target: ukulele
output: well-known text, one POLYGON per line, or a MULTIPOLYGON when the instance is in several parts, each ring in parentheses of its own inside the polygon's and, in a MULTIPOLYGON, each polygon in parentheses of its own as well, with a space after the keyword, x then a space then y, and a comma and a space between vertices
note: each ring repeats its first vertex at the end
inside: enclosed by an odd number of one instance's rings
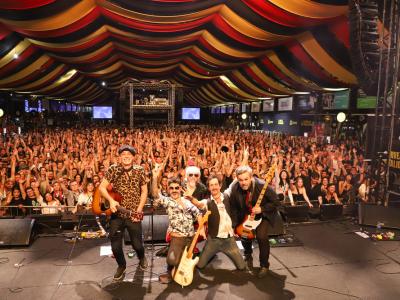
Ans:
MULTIPOLYGON (((250 239, 250 240, 255 238, 255 234, 254 231, 259 225, 262 221, 262 218, 255 220, 255 214, 252 213, 245 216, 244 221, 235 228, 235 230, 236 234, 240 236, 241 238, 250 239)), ((276 164, 273 164, 266 175, 265 179, 265 183, 262 190, 261 191, 256 203, 254 207, 259 207, 266 191, 269 184, 274 176, 275 171, 276 167, 276 164)))
POLYGON ((195 246, 201 230, 206 222, 207 222, 208 218, 212 211, 207 211, 199 223, 199 226, 195 234, 190 246, 189 251, 186 246, 183 253, 179 264, 177 268, 174 268, 172 272, 174 281, 181 285, 182 287, 190 285, 192 282, 194 269, 199 260, 199 256, 193 259, 193 251, 195 246))
MULTIPOLYGON (((108 216, 112 214, 109 204, 108 200, 102 197, 98 186, 95 190, 92 203, 92 210, 95 215, 99 215, 104 214, 108 216)), ((125 217, 132 219, 135 223, 134 219, 139 220, 143 220, 143 213, 138 212, 129 210, 119 204, 117 207, 117 211, 125 217)), ((109 185, 107 188, 108 193, 113 199, 119 203, 122 203, 122 197, 120 194, 113 190, 112 185, 109 185)))

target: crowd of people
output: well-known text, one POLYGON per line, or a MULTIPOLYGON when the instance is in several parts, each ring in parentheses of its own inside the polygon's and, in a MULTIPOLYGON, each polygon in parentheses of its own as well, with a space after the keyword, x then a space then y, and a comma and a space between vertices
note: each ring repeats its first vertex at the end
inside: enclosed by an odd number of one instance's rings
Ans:
POLYGON ((74 213, 91 209, 94 196, 100 194, 105 199, 112 213, 109 222, 109 235, 112 250, 118 266, 112 280, 121 281, 125 278, 126 264, 122 245, 123 233, 127 228, 142 271, 149 267, 144 250, 141 223, 149 195, 154 206, 163 206, 168 214, 169 224, 167 235, 169 246, 167 257, 167 272, 159 277, 161 283, 170 283, 173 279, 178 282, 188 282, 188 278, 181 280, 175 277, 187 273, 174 271, 180 264, 184 249, 190 244, 194 236, 196 222, 202 224, 206 215, 211 214, 208 223, 208 235, 199 227, 199 232, 207 240, 200 257, 198 268, 203 269, 217 252, 224 252, 232 261, 238 270, 246 272, 253 269, 252 243, 254 232, 259 246, 259 269, 256 277, 263 278, 268 274, 270 247, 268 239, 268 232, 275 222, 279 205, 305 205, 317 207, 323 204, 342 204, 369 200, 368 193, 375 187, 366 174, 366 165, 359 145, 353 140, 345 140, 335 145, 317 143, 314 138, 288 136, 269 132, 231 131, 207 127, 166 129, 116 129, 90 127, 86 129, 51 129, 37 130, 21 135, 2 135, 0 154, 1 166, 0 215, 57 214, 61 212, 74 213), (250 216, 259 222, 250 230, 242 222, 250 216), (110 185, 120 196, 122 200, 119 204, 110 191, 110 185), (244 249, 243 258, 235 240, 240 238, 244 249))
POLYGON ((358 200, 367 201, 368 195, 374 186, 366 174, 366 166, 360 145, 354 140, 344 140, 337 144, 319 144, 312 138, 289 136, 273 133, 230 131, 209 128, 153 129, 111 129, 94 127, 86 129, 45 129, 41 131, 32 131, 22 135, 2 136, 0 152, 1 166, 1 175, 0 191, 1 207, 0 214, 24 215, 34 213, 50 214, 68 210, 74 212, 83 209, 89 209, 95 189, 100 183, 110 165, 118 161, 118 147, 124 144, 131 145, 136 149, 135 164, 140 165, 145 169, 146 183, 151 184, 152 170, 161 168, 159 184, 162 193, 167 194, 167 180, 173 177, 180 178, 184 186, 189 189, 196 189, 196 196, 200 199, 208 195, 205 185, 209 176, 215 175, 221 180, 221 190, 226 189, 235 178, 235 169, 245 160, 257 177, 263 178, 273 162, 277 163, 277 170, 272 185, 282 203, 289 205, 305 204, 313 206, 312 200, 316 200, 320 203, 353 203, 358 200), (187 184, 195 179, 196 186, 187 184))

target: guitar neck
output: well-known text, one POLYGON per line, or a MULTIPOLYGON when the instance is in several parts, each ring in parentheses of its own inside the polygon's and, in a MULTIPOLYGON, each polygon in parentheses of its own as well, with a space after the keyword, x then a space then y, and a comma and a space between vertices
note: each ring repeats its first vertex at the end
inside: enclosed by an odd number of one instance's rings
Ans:
POLYGON ((255 207, 259 207, 267 189, 269 184, 271 181, 274 175, 276 167, 276 164, 273 164, 268 171, 267 175, 266 176, 265 183, 262 189, 255 205, 255 207))
POLYGON ((203 217, 196 232, 192 241, 189 249, 187 254, 187 258, 190 259, 192 258, 193 251, 199 236, 200 232, 200 231, 204 226, 205 222, 207 222, 208 218, 211 213, 210 211, 207 211, 205 215, 203 217))
POLYGON ((198 239, 200 232, 200 231, 203 226, 199 227, 196 233, 195 234, 190 246, 190 247, 187 253, 187 257, 188 259, 192 258, 193 251, 198 239))

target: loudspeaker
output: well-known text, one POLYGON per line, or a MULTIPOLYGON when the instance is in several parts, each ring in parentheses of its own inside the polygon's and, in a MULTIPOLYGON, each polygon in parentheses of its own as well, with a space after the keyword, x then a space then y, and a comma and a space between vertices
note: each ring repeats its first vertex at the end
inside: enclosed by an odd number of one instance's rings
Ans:
POLYGON ((309 207, 305 205, 301 205, 299 206, 285 206, 284 209, 286 220, 288 222, 307 222, 309 219, 309 207))
POLYGON ((281 235, 285 234, 285 231, 283 219, 280 212, 278 211, 275 221, 273 226, 270 226, 268 234, 270 236, 274 236, 281 235))
POLYGON ((320 216, 321 220, 326 220, 338 218, 343 216, 343 205, 339 204, 322 204, 320 208, 320 216))
POLYGON ((33 240, 35 234, 34 233, 33 228, 35 223, 35 219, 26 218, 22 219, 0 219, 0 246, 4 247, 7 246, 29 246, 33 240))
POLYGON ((58 233, 62 230, 60 230, 60 226, 61 214, 55 214, 57 215, 50 214, 48 215, 34 214, 32 215, 28 215, 27 218, 30 218, 35 220, 35 233, 39 234, 46 233, 58 233))
POLYGON ((359 210, 359 224, 362 225, 373 226, 377 226, 377 223, 383 223, 382 227, 389 228, 400 229, 400 208, 396 207, 387 207, 369 204, 364 204, 360 203, 358 208, 359 210))
MULTIPOLYGON (((142 228, 143 238, 145 242, 157 241, 161 242, 165 242, 166 234, 169 223, 168 214, 154 214, 153 217, 150 213, 150 215, 145 215, 142 221, 142 228), (152 221, 153 223, 153 233, 152 230, 152 221)), ((126 229, 124 234, 125 244, 131 244, 131 240, 126 229)))

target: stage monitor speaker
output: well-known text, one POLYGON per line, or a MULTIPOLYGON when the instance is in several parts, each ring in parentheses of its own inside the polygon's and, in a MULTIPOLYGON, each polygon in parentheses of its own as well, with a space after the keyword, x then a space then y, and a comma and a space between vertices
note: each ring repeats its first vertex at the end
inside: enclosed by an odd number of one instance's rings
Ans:
POLYGON ((362 204, 360 203, 358 208, 359 210, 358 214, 359 214, 359 225, 375 226, 379 223, 383 223, 382 227, 389 228, 400 229, 400 208, 396 207, 387 207, 370 204, 362 204))
POLYGON ((269 231, 268 234, 270 236, 274 236, 281 235, 285 234, 285 231, 283 219, 280 212, 278 212, 276 217, 275 219, 274 226, 271 226, 269 231))
POLYGON ((288 222, 307 222, 309 219, 309 207, 306 205, 301 205, 299 206, 285 206, 284 209, 286 220, 288 222))
POLYGON ((326 220, 335 219, 343 216, 343 205, 339 204, 322 204, 320 208, 320 216, 321 220, 326 220))
MULTIPOLYGON (((165 242, 167 229, 169 225, 169 220, 167 214, 153 214, 153 218, 151 214, 149 215, 145 215, 142 222, 142 229, 143 237, 145 242, 165 242), (153 232, 152 229, 152 221, 153 223, 153 232)), ((125 244, 132 244, 127 230, 125 230, 124 238, 125 240, 125 244)))
POLYGON ((0 219, 0 247, 15 246, 29 246, 33 240, 34 236, 34 232, 33 228, 35 223, 35 219, 26 218, 22 219, 17 218, 13 219, 0 219))

